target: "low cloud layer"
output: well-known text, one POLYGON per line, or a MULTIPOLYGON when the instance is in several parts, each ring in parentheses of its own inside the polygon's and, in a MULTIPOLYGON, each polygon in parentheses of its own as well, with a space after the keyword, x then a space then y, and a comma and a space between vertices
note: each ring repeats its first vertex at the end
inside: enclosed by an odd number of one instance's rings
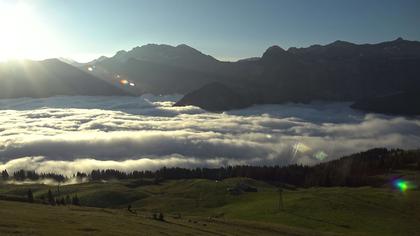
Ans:
POLYGON ((219 166, 237 164, 249 164, 253 165, 303 163, 312 164, 375 147, 404 148, 420 148, 420 119, 388 116, 373 114, 366 114, 350 109, 346 103, 323 104, 319 103, 308 105, 297 104, 256 106, 251 108, 221 113, 208 113, 196 107, 170 107, 180 96, 168 96, 162 97, 144 96, 142 97, 60 97, 42 99, 22 99, 0 100, 0 169, 16 170, 22 168, 35 170, 39 172, 57 172, 69 174, 79 171, 89 171, 93 169, 114 168, 127 171, 145 169, 154 169, 164 166, 194 167, 199 166, 219 166))

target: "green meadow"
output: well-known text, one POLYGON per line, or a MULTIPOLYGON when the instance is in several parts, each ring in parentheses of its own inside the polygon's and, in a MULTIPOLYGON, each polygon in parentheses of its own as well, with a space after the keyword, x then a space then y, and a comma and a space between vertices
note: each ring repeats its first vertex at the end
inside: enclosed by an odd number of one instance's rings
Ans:
MULTIPOLYGON (((368 187, 350 188, 346 187, 312 188, 295 189, 291 187, 283 189, 281 195, 276 187, 267 183, 245 178, 234 178, 221 181, 199 179, 187 180, 170 180, 155 184, 144 181, 126 180, 95 182, 61 186, 1 184, 0 196, 25 200, 28 189, 32 190, 36 203, 29 203, 13 201, 0 201, 1 220, 0 227, 0 235, 55 235, 63 230, 70 235, 288 235, 420 235, 420 192, 416 189, 402 192, 389 186, 378 188, 368 187), (38 199, 47 194, 49 189, 56 196, 77 195, 82 206, 52 206, 40 203, 38 199), (243 183, 257 189, 257 192, 248 192, 232 193, 229 189, 243 183), (161 213, 165 216, 163 221, 153 219, 153 213, 161 213), (127 211, 130 204, 132 211, 127 211)), ((416 182, 418 173, 405 173, 407 177, 416 182)))

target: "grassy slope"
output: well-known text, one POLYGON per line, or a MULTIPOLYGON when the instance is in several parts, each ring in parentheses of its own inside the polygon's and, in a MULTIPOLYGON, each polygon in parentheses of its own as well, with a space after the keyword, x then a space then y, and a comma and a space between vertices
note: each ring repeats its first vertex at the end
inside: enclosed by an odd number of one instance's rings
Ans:
POLYGON ((80 235, 185 235, 297 235, 320 235, 307 231, 283 226, 258 223, 249 224, 249 222, 233 221, 209 221, 204 218, 192 217, 177 219, 167 216, 165 222, 156 221, 143 215, 136 215, 124 210, 66 206, 56 207, 37 204, 22 203, 6 201, 0 201, 0 215, 8 217, 2 217, 0 221, 0 235, 69 235, 73 236, 80 235))
MULTIPOLYGON (((128 204, 132 204, 133 208, 141 212, 161 211, 167 213, 179 213, 204 219, 210 216, 217 216, 221 220, 229 220, 229 226, 233 225, 232 220, 258 221, 260 223, 244 224, 257 226, 262 222, 271 224, 284 230, 284 225, 308 229, 312 232, 333 232, 348 235, 416 235, 420 230, 420 191, 410 191, 404 194, 388 188, 322 188, 300 189, 295 191, 287 190, 283 192, 285 210, 278 211, 278 193, 274 187, 264 183, 252 180, 236 179, 229 179, 221 182, 205 180, 189 180, 167 181, 159 185, 139 186, 132 185, 132 181, 113 181, 105 183, 89 183, 76 185, 62 186, 60 191, 64 194, 77 192, 81 200, 82 204, 101 207, 108 206, 116 208, 125 208, 128 204), (245 181, 254 186, 258 187, 259 193, 248 193, 235 196, 229 194, 226 190, 240 181, 245 181)), ((29 186, 3 185, 0 189, 0 194, 24 196, 29 186)), ((41 185, 31 187, 36 197, 46 193, 48 187, 41 185)), ((40 206, 54 210, 58 207, 40 206)), ((296 228, 291 231, 296 232, 296 228)))
POLYGON ((220 208, 221 211, 228 212, 226 217, 245 219, 250 219, 269 222, 279 222, 288 225, 313 229, 320 231, 330 231, 348 234, 373 235, 413 235, 420 230, 420 214, 419 199, 420 195, 418 192, 402 195, 399 193, 385 191, 380 189, 364 188, 353 189, 344 188, 314 189, 302 190, 295 192, 285 192, 284 199, 285 210, 281 211, 274 210, 272 206, 277 204, 278 196, 276 192, 268 192, 260 195, 254 194, 248 195, 233 203, 220 208))

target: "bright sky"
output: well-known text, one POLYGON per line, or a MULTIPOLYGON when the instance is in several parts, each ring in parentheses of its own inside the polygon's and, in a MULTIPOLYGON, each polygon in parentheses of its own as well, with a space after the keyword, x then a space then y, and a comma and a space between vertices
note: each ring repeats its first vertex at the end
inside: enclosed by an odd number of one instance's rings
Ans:
POLYGON ((420 40, 420 1, 416 0, 397 1, 393 0, 354 0, 350 1, 326 0, 309 1, 297 0, 150 0, 73 0, 69 1, 53 0, 0 0, 0 60, 19 58, 42 59, 52 57, 66 57, 86 62, 102 55, 112 55, 117 51, 149 43, 164 43, 174 45, 185 43, 203 52, 224 60, 230 60, 261 55, 267 47, 276 44, 284 48, 295 46, 300 47, 315 44, 325 44, 339 39, 359 43, 372 43, 390 40, 401 37, 412 40, 420 40))

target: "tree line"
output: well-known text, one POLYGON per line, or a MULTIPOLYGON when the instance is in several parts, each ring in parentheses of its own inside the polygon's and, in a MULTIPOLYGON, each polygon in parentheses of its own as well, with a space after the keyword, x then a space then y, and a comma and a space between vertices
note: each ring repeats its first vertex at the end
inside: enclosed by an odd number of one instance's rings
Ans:
MULTIPOLYGON (((72 196, 68 195, 64 196, 60 195, 60 193, 53 193, 50 188, 47 193, 39 196, 39 198, 37 199, 39 203, 47 204, 55 206, 64 205, 75 205, 80 206, 80 201, 77 195, 78 194, 76 194, 72 196)), ((26 197, 28 202, 33 203, 35 202, 35 199, 33 193, 31 189, 28 189, 26 197)))
MULTIPOLYGON (((364 186, 379 186, 384 184, 384 179, 374 176, 388 174, 397 169, 407 169, 420 170, 420 150, 414 150, 408 151, 397 149, 376 148, 363 152, 358 153, 335 160, 318 164, 314 166, 307 166, 294 164, 286 166, 249 166, 245 165, 237 166, 231 166, 216 168, 193 168, 193 169, 174 167, 169 168, 165 167, 159 169, 155 171, 141 171, 125 172, 113 169, 101 170, 94 170, 89 173, 84 173, 78 172, 72 177, 81 179, 86 178, 91 181, 95 181, 117 179, 138 179, 146 182, 155 184, 165 180, 190 179, 197 179, 222 180, 227 178, 240 177, 245 177, 277 184, 285 184, 300 187, 325 186, 325 187, 336 186, 347 186, 351 187, 364 186)), ((26 180, 24 179, 36 180, 46 178, 54 179, 58 182, 62 182, 69 178, 62 175, 56 174, 38 174, 32 171, 27 171, 21 170, 16 172, 10 177, 5 169, 2 173, 3 179, 26 180)))
POLYGON ((35 171, 29 170, 22 170, 24 169, 13 172, 11 176, 6 169, 1 172, 1 176, 3 180, 8 180, 23 181, 27 180, 34 181, 45 179, 49 179, 53 180, 57 182, 63 182, 68 179, 64 176, 64 175, 52 173, 36 173, 35 171))

